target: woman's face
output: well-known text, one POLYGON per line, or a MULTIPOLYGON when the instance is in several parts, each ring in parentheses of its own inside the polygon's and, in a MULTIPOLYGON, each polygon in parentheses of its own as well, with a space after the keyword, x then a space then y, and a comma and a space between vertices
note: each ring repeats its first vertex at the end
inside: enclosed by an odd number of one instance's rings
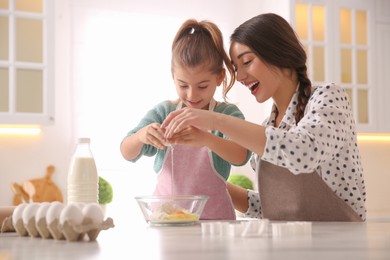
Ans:
POLYGON ((282 70, 274 66, 264 63, 248 46, 232 41, 230 48, 230 56, 236 71, 236 79, 249 89, 259 103, 263 103, 270 98, 275 96, 281 85, 282 80, 284 76, 282 70))
POLYGON ((208 109, 209 104, 214 95, 217 86, 221 84, 224 78, 224 70, 218 75, 212 73, 208 70, 204 68, 208 67, 201 65, 194 68, 189 68, 181 66, 175 66, 173 73, 173 77, 175 84, 177 93, 180 99, 186 107, 202 109, 208 109))

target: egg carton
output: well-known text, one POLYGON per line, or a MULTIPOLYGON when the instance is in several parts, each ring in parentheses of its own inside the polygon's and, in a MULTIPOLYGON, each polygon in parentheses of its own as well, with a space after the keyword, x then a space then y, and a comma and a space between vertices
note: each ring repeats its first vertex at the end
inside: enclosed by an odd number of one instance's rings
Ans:
POLYGON ((5 219, 2 226, 2 232, 16 231, 19 236, 30 236, 34 238, 38 238, 74 241, 95 241, 101 231, 114 227, 113 218, 108 218, 104 220, 104 213, 100 205, 93 203, 68 204, 68 205, 55 201, 56 202, 28 203, 23 203, 18 205, 13 212, 12 216, 5 219))

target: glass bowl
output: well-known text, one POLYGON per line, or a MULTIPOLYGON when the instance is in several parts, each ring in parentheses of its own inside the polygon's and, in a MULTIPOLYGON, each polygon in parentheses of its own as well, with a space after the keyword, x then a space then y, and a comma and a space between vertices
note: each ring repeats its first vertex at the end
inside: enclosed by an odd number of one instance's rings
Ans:
POLYGON ((148 196, 139 196, 135 197, 142 212, 146 222, 152 225, 186 225, 193 224, 199 221, 200 217, 209 197, 205 195, 162 195, 160 196, 154 195, 148 196))

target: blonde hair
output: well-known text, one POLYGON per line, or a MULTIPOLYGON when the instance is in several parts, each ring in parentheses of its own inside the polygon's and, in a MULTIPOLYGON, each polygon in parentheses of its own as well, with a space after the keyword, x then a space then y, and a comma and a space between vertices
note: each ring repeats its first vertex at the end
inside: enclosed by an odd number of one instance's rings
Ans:
POLYGON ((191 67, 207 64, 211 72, 217 74, 221 73, 225 66, 230 76, 230 80, 228 84, 227 79, 227 74, 223 82, 223 89, 222 93, 225 100, 228 92, 232 87, 235 81, 235 76, 234 69, 224 48, 222 34, 218 27, 213 23, 207 20, 199 21, 192 19, 187 19, 182 25, 176 34, 172 46, 172 50, 171 69, 173 74, 174 66, 177 65, 191 67))

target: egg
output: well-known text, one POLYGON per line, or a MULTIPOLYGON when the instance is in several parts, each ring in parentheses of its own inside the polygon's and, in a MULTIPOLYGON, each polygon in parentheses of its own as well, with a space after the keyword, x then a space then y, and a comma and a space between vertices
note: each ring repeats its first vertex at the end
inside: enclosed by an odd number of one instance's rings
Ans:
POLYGON ((47 211, 46 216, 46 221, 49 225, 50 224, 56 219, 59 219, 60 217, 61 212, 65 206, 64 204, 57 201, 50 203, 50 206, 47 211))
POLYGON ((42 238, 50 238, 51 236, 50 232, 47 225, 46 218, 46 214, 51 204, 48 202, 43 202, 38 209, 35 216, 36 227, 38 232, 42 238))
POLYGON ((36 212, 35 219, 36 223, 37 222, 41 219, 46 217, 47 212, 51 204, 52 203, 46 202, 42 202, 36 212))
POLYGON ((20 236, 26 236, 28 233, 23 223, 23 219, 22 218, 24 209, 25 209, 28 204, 27 203, 24 203, 17 205, 13 212, 12 217, 12 223, 15 230, 20 236))
POLYGON ((77 203, 72 203, 82 210, 83 208, 86 204, 87 203, 81 202, 75 202, 77 203))
POLYGON ((18 205, 17 205, 13 212, 12 216, 12 220, 14 227, 17 224, 18 220, 22 220, 23 211, 27 205, 27 203, 22 203, 18 205))
POLYGON ((47 226, 51 236, 56 239, 59 240, 64 239, 64 236, 58 226, 59 220, 61 213, 65 206, 64 204, 57 201, 51 203, 50 207, 48 209, 46 216, 46 220, 47 226))
POLYGON ((23 223, 26 229, 31 237, 37 237, 40 235, 36 227, 35 217, 36 213, 40 206, 40 203, 34 203, 34 202, 28 204, 23 211, 22 217, 23 221, 23 223))
POLYGON ((82 212, 85 220, 86 219, 91 219, 92 223, 95 224, 100 224, 102 223, 104 218, 104 214, 102 209, 101 206, 95 203, 89 203, 91 204, 86 204, 82 210, 82 212))
POLYGON ((81 210, 77 205, 73 204, 69 204, 68 206, 67 204, 61 212, 59 222, 60 220, 60 225, 62 225, 67 221, 71 222, 74 225, 79 225, 82 223, 83 219, 83 214, 81 210))
POLYGON ((40 203, 33 202, 28 204, 23 211, 22 217, 23 221, 24 224, 27 225, 31 218, 34 218, 37 211, 40 206, 40 203))
POLYGON ((73 204, 68 204, 62 211, 60 217, 60 228, 62 231, 65 238, 69 241, 73 241, 82 240, 82 239, 85 235, 83 231, 79 228, 82 228, 82 223, 84 218, 83 215, 82 211, 79 206, 76 206, 78 205, 71 203, 73 204))

